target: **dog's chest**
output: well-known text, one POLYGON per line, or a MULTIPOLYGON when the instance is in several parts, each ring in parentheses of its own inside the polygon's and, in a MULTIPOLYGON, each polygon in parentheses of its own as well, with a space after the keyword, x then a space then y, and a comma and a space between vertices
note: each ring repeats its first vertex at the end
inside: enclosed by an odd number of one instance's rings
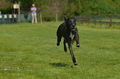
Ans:
POLYGON ((74 37, 74 34, 71 32, 70 31, 70 36, 69 36, 71 39, 72 41, 74 37))

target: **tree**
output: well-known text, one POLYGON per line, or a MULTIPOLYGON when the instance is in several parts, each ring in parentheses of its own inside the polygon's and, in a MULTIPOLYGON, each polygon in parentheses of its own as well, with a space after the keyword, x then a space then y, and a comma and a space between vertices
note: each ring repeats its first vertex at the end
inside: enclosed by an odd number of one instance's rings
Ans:
MULTIPOLYGON (((26 13, 24 12, 30 13, 30 8, 33 3, 35 4, 37 8, 37 13, 39 14, 40 12, 43 16, 43 19, 46 20, 50 21, 51 20, 55 20, 55 16, 57 15, 58 19, 62 19, 63 21, 63 17, 65 13, 66 15, 72 17, 70 16, 83 15, 91 15, 108 14, 119 14, 120 12, 120 8, 119 10, 120 4, 120 0, 20 0, 21 4, 20 6, 21 8, 21 13, 26 13)), ((13 4, 17 1, 19 0, 0 0, 0 10, 4 13, 11 13, 11 12, 13 8, 13 4)))
POLYGON ((1 10, 2 14, 7 13, 12 13, 12 4, 7 0, 0 0, 0 12, 1 10))

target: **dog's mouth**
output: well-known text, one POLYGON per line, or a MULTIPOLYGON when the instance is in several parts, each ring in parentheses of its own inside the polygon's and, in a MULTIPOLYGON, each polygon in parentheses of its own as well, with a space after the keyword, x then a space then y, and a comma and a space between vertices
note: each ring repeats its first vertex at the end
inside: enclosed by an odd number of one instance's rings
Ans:
POLYGON ((75 31, 76 27, 77 26, 71 26, 71 31, 75 31))
POLYGON ((75 31, 75 28, 72 28, 71 31, 75 31))

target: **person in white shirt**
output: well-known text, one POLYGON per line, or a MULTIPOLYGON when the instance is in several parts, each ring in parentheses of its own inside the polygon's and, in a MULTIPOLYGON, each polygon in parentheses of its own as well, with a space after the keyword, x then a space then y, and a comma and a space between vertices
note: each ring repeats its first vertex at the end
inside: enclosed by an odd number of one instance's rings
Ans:
POLYGON ((37 23, 37 11, 36 13, 37 9, 35 6, 35 4, 32 4, 31 10, 32 16, 32 23, 37 23))

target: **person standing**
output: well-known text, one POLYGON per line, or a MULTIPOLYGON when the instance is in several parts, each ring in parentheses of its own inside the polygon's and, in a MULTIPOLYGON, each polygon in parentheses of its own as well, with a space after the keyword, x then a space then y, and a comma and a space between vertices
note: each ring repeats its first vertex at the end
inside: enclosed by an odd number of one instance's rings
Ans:
POLYGON ((36 13, 37 9, 35 6, 35 4, 32 4, 31 10, 32 14, 32 23, 37 23, 37 11, 36 13))

